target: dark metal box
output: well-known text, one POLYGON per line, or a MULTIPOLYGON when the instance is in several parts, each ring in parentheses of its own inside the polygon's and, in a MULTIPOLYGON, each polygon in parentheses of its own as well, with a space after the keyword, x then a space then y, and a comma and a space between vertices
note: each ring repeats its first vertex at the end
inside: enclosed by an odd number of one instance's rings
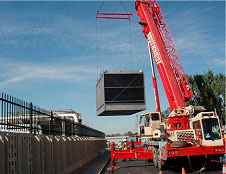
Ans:
POLYGON ((146 109, 145 102, 144 79, 144 74, 142 70, 137 71, 107 71, 103 72, 96 86, 96 112, 98 116, 104 116, 125 115, 130 115, 141 111, 146 109))

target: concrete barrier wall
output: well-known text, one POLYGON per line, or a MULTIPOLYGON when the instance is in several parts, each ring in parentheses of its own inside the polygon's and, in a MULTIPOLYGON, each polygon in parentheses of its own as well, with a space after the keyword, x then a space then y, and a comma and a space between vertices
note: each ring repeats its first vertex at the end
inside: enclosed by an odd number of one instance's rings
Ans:
POLYGON ((106 148, 106 140, 102 138, 93 138, 71 137, 53 136, 37 135, 33 135, 20 133, 16 133, 0 132, 0 174, 62 174, 68 174, 77 169, 81 167, 88 162, 98 156, 98 153, 106 148))

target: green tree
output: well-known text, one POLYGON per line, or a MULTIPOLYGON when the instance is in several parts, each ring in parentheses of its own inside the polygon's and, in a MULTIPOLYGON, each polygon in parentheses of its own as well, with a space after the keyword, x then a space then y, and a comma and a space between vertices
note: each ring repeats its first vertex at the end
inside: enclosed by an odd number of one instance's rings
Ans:
POLYGON ((110 134, 106 135, 106 137, 110 137, 123 136, 119 133, 114 133, 116 134, 110 134))
POLYGON ((133 136, 134 134, 130 131, 126 132, 128 133, 124 133, 124 136, 133 136))
POLYGON ((170 107, 167 108, 167 109, 161 112, 162 116, 162 120, 168 119, 167 118, 171 112, 170 107))
POLYGON ((209 71, 203 74, 199 75, 188 76, 188 80, 191 86, 192 90, 194 94, 194 98, 190 100, 187 104, 188 105, 197 105, 204 106, 207 110, 208 111, 216 111, 218 115, 221 119, 224 125, 225 123, 225 75, 221 73, 214 75, 212 71, 210 69, 209 71))

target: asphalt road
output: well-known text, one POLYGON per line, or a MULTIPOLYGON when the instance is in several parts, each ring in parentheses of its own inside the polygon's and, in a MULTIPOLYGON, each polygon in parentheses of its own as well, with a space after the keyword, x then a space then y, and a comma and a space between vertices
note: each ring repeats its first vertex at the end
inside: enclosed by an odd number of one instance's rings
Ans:
POLYGON ((100 172, 104 167, 109 159, 110 159, 110 151, 106 151, 106 152, 99 154, 99 156, 92 160, 88 163, 80 168, 72 172, 71 174, 96 174, 100 173, 100 172))
MULTIPOLYGON (((159 169, 154 167, 154 166, 153 162, 148 163, 142 160, 135 160, 135 159, 130 161, 128 160, 124 162, 121 160, 118 161, 116 165, 117 166, 121 168, 113 171, 112 171, 108 169, 108 171, 106 171, 106 174, 159 174, 159 169)), ((178 161, 178 165, 167 167, 169 168, 161 172, 164 174, 180 174, 182 173, 182 169, 180 166, 179 162, 178 161)), ((220 174, 222 173, 222 169, 220 167, 219 169, 215 169, 211 171, 205 170, 200 173, 209 174, 220 174)), ((189 174, 194 173, 191 170, 189 171, 188 167, 185 167, 186 174, 189 174)))

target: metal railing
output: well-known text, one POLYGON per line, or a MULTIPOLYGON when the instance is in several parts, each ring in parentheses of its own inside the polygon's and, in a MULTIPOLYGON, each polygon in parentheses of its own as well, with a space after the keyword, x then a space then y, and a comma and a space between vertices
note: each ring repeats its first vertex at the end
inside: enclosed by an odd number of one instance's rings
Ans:
POLYGON ((48 111, 35 106, 32 102, 28 103, 17 98, 11 96, 4 93, 0 93, 0 131, 21 132, 25 132, 35 134, 58 135, 75 136, 101 137, 105 137, 104 133, 95 129, 89 127, 76 122, 71 118, 55 116, 52 111, 48 111))

